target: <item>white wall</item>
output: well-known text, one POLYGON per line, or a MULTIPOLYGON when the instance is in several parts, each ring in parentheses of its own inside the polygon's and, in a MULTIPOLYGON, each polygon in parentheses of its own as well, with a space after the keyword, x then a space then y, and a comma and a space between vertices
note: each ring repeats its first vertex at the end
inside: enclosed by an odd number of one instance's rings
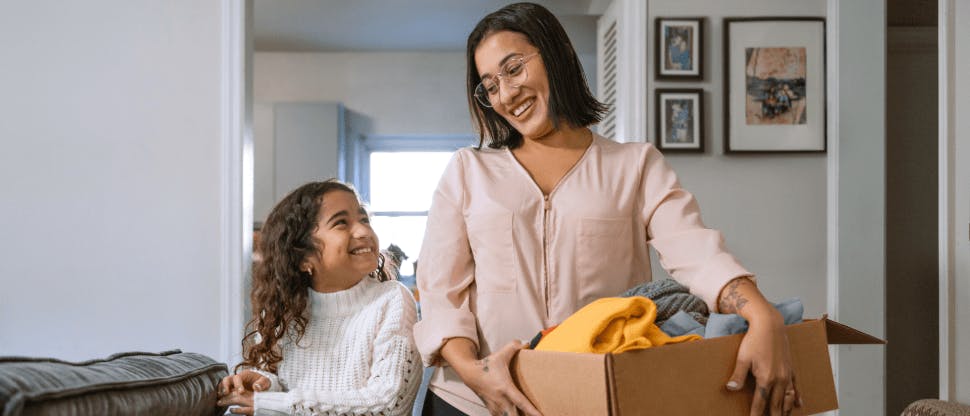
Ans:
POLYGON ((256 52, 254 59, 254 96, 257 103, 320 101, 340 102, 351 112, 365 116, 370 125, 361 133, 385 135, 432 134, 470 134, 471 128, 464 92, 464 53, 435 53, 310 53, 256 52))
MULTIPOLYGON (((255 218, 260 221, 268 214, 275 202, 265 184, 270 182, 269 174, 273 169, 272 147, 274 127, 273 106, 278 103, 295 102, 339 102, 346 108, 348 142, 365 135, 398 136, 441 136, 446 135, 473 136, 474 132, 465 97, 465 52, 360 52, 310 53, 256 52, 254 59, 254 95, 256 100, 254 117, 256 176, 255 218)), ((588 79, 595 80, 595 54, 579 54, 588 79)))
POLYGON ((0 87, 5 97, 0 102, 0 173, 3 201, 0 206, 0 355, 50 356, 80 360, 128 350, 158 351, 175 348, 202 353, 220 359, 220 317, 227 306, 220 302, 221 168, 221 3, 186 0, 151 1, 100 0, 91 2, 5 2, 0 18, 0 57, 0 87))
MULTIPOLYGON (((364 117, 370 122, 361 133, 380 135, 469 134, 473 133, 465 93, 465 52, 420 52, 312 53, 256 52, 254 60, 254 95, 257 103, 308 101, 335 101, 344 104, 348 111, 364 117)), ((595 55, 579 55, 590 80, 595 80, 595 55)))
MULTIPOLYGON (((759 279, 759 286, 769 299, 778 301, 791 297, 800 297, 804 303, 806 316, 817 317, 826 311, 826 154, 801 154, 725 155, 723 139, 723 19, 727 17, 768 16, 826 16, 825 1, 728 0, 715 2, 700 0, 650 0, 648 8, 648 92, 647 131, 652 141, 655 131, 654 90, 658 88, 703 88, 705 92, 705 154, 669 154, 665 156, 677 172, 684 187, 694 193, 700 203, 706 224, 723 232, 729 248, 759 279), (654 23, 657 17, 706 17, 704 40, 704 80, 699 82, 655 81, 654 23)), ((666 276, 654 261, 654 276, 666 276)))
POLYGON ((259 117, 254 123, 259 127, 255 144, 255 186, 258 191, 255 195, 254 220, 263 221, 277 202, 299 186, 310 181, 317 181, 339 176, 339 142, 343 127, 343 108, 338 104, 330 102, 315 102, 311 103, 277 103, 271 106, 260 104, 256 106, 259 117))

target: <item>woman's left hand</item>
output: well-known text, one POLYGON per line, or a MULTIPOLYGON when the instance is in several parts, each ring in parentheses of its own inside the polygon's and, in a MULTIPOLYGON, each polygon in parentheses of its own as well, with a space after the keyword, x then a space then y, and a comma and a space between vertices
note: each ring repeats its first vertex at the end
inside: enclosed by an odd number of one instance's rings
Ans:
POLYGON ((794 374, 792 368, 788 341, 783 323, 778 324, 772 321, 750 322, 749 330, 741 342, 733 375, 727 385, 729 390, 737 391, 741 389, 749 372, 753 374, 755 379, 755 391, 750 412, 750 416, 762 416, 768 410, 770 415, 789 415, 798 400, 794 374))
POLYGON ((767 413, 773 416, 789 415, 795 406, 801 406, 801 401, 795 383, 795 375, 792 367, 790 349, 782 316, 771 304, 767 302, 752 282, 745 277, 734 280, 723 289, 720 297, 719 308, 722 313, 738 313, 748 320, 749 328, 740 345, 734 371, 727 384, 727 389, 733 391, 741 390, 749 373, 753 373, 755 380, 755 390, 750 411, 750 416, 760 416, 767 413))

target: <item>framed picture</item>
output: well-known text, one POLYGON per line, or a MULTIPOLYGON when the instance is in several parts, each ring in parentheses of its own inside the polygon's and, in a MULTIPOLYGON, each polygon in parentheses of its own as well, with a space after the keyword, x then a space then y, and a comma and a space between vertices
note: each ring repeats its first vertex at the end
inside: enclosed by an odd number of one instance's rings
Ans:
POLYGON ((703 99, 703 89, 656 89, 655 94, 656 100, 655 105, 656 147, 666 153, 677 152, 704 152, 703 135, 704 126, 703 99))
POLYGON ((826 152, 825 22, 823 18, 784 18, 725 18, 724 50, 725 152, 730 153, 757 152, 826 152))
POLYGON ((656 68, 655 75, 658 80, 701 80, 703 76, 703 34, 704 18, 657 18, 655 23, 656 55, 655 62, 656 68))

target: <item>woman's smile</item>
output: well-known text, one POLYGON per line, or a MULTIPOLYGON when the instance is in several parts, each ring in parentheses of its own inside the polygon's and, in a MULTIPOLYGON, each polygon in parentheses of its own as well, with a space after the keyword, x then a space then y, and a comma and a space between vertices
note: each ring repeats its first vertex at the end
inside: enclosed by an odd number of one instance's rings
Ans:
POLYGON ((533 99, 529 99, 517 107, 513 109, 512 114, 515 118, 520 118, 525 111, 531 108, 535 100, 533 99))

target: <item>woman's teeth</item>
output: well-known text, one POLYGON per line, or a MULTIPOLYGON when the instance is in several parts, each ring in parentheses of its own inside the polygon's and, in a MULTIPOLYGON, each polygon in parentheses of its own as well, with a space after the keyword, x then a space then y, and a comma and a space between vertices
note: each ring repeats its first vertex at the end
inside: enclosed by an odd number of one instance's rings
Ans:
POLYGON ((513 116, 517 117, 520 115, 531 106, 534 101, 535 100, 529 100, 524 103, 513 110, 513 116))
POLYGON ((351 254, 357 255, 360 254, 371 253, 373 249, 369 248, 359 248, 351 251, 351 254))

